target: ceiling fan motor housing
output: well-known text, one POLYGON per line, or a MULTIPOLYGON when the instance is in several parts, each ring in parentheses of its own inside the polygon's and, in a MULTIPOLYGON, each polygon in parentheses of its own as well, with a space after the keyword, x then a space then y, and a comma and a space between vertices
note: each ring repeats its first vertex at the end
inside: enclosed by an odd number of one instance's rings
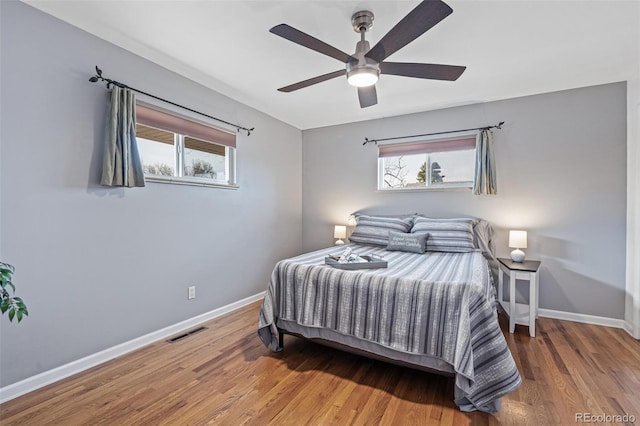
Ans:
POLYGON ((362 40, 357 43, 356 52, 351 56, 357 60, 355 61, 350 61, 346 63, 347 78, 354 74, 365 73, 379 75, 380 72, 378 62, 366 57, 365 55, 370 49, 369 41, 362 40))
POLYGON ((356 51, 351 57, 358 60, 347 62, 347 72, 363 68, 371 69, 380 72, 380 68, 378 68, 378 63, 372 59, 368 58, 364 56, 370 49, 368 40, 360 40, 356 46, 356 51))

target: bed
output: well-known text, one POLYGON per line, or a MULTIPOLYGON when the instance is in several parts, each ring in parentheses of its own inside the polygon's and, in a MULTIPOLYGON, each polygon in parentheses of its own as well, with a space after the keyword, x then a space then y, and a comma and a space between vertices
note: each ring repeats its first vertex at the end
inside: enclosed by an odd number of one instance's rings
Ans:
MULTIPOLYGON (((499 411, 501 397, 516 389, 522 381, 498 324, 492 276, 487 258, 491 259, 490 245, 476 234, 467 238, 465 246, 473 245, 473 249, 438 251, 421 249, 405 251, 392 247, 390 239, 397 231, 382 228, 367 233, 364 224, 367 220, 359 220, 349 246, 355 253, 382 257, 389 263, 385 269, 341 270, 324 264, 325 256, 342 254, 345 246, 330 247, 280 261, 275 267, 259 314, 258 336, 273 351, 282 351, 282 333, 293 334, 378 359, 455 377, 455 402, 462 411, 499 411), (371 236, 381 238, 379 244, 372 245, 371 236), (364 231, 365 239, 360 238, 358 225, 364 231)), ((406 239, 426 235, 426 242, 439 232, 423 232, 417 224, 421 221, 410 218, 398 231, 406 239)), ((459 244, 459 236, 448 240, 453 247, 459 244)), ((479 224, 477 220, 470 225, 476 232, 479 224)))

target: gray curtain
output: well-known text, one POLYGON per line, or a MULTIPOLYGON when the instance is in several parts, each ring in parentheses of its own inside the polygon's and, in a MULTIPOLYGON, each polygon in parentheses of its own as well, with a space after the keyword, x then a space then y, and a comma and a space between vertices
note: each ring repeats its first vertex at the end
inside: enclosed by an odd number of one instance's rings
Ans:
POLYGON ((493 195, 497 194, 497 186, 495 164, 493 149, 493 135, 491 131, 487 129, 479 130, 476 141, 475 179, 474 180, 473 193, 476 195, 493 195))
POLYGON ((143 169, 137 146, 135 134, 136 115, 135 108, 135 95, 131 90, 113 86, 111 93, 111 102, 108 114, 105 138, 103 166, 101 184, 106 186, 141 187, 145 186, 143 169))

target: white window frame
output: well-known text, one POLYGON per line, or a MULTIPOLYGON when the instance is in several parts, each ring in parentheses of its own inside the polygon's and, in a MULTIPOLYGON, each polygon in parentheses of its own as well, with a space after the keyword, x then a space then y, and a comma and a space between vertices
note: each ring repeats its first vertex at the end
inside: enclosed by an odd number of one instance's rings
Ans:
POLYGON ((165 176, 145 173, 145 180, 149 182, 183 185, 208 187, 226 189, 240 189, 236 183, 235 162, 235 148, 225 147, 225 175, 228 176, 228 183, 207 178, 188 176, 184 176, 184 135, 174 133, 175 163, 175 168, 177 176, 165 176))
MULTIPOLYGON (((432 184, 428 178, 424 186, 416 187, 404 187, 398 188, 384 187, 384 157, 378 155, 377 158, 378 163, 377 192, 382 192, 386 193, 395 192, 407 192, 438 191, 461 190, 467 191, 472 189, 474 184, 473 180, 462 182, 432 184)), ((435 142, 444 142, 456 139, 465 139, 477 136, 477 131, 469 131, 467 132, 460 132, 450 136, 437 135, 429 136, 406 140, 402 142, 380 144, 379 147, 391 145, 406 145, 424 142, 434 143, 435 142)), ((426 175, 431 177, 431 170, 430 153, 425 153, 427 156, 427 168, 426 175)))
MULTIPOLYGON (((216 144, 225 147, 225 175, 227 178, 227 182, 200 177, 184 176, 184 143, 186 135, 165 129, 159 129, 174 134, 174 152, 175 170, 176 176, 167 176, 144 173, 145 181, 150 182, 169 184, 207 187, 234 190, 239 189, 236 180, 236 148, 227 146, 222 144, 216 144)), ((208 123, 204 123, 191 117, 162 109, 150 103, 137 101, 137 104, 164 112, 188 120, 201 123, 206 126, 230 133, 230 132, 208 123)))

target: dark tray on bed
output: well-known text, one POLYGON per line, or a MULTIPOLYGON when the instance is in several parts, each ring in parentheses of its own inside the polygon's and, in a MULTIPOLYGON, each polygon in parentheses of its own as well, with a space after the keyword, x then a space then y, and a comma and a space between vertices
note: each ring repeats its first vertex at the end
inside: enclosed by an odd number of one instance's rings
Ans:
POLYGON ((325 256, 325 264, 338 269, 349 270, 370 269, 385 268, 389 267, 387 261, 381 258, 375 257, 368 255, 362 255, 361 257, 367 260, 367 262, 355 263, 339 263, 335 257, 329 256, 325 256))

